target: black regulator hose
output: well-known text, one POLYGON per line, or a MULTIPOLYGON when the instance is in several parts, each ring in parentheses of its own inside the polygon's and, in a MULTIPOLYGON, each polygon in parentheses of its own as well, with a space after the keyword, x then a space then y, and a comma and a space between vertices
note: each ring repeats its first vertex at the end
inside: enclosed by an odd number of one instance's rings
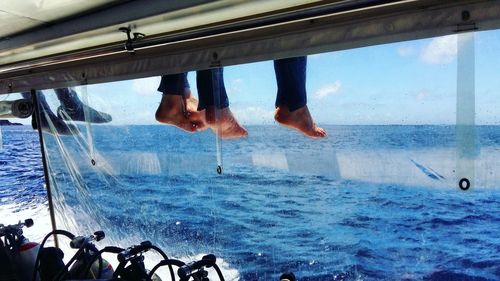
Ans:
POLYGON ((212 254, 210 254, 203 256, 202 259, 197 261, 191 262, 179 268, 178 272, 177 272, 179 277, 181 281, 185 281, 189 280, 192 275, 196 272, 204 267, 208 268, 213 267, 216 271, 218 275, 220 281, 224 281, 224 278, 220 269, 216 263, 216 256, 212 254))
MULTIPOLYGON (((154 245, 152 245, 151 248, 152 249, 156 251, 162 256, 164 260, 169 260, 169 257, 158 247, 154 245)), ((168 265, 172 280, 175 280, 175 274, 173 268, 171 264, 168 265)))
MULTIPOLYGON (((117 257, 119 264, 113 275, 114 279, 121 275, 126 265, 131 257, 150 250, 153 249, 162 256, 163 260, 167 260, 169 259, 165 252, 158 247, 154 245, 149 241, 142 241, 140 245, 135 245, 119 253, 117 257)), ((172 280, 175 278, 175 274, 173 270, 172 265, 168 265, 172 280)))
POLYGON ((102 263, 102 254, 105 253, 111 253, 118 254, 123 251, 126 249, 124 249, 119 247, 111 246, 107 246, 97 252, 92 257, 86 267, 84 272, 89 272, 91 267, 94 262, 98 259, 100 260, 99 265, 99 273, 97 277, 97 279, 101 279, 101 273, 103 264, 102 263))
MULTIPOLYGON (((158 268, 167 265, 171 268, 172 265, 179 267, 179 268, 185 265, 185 263, 179 260, 171 259, 165 259, 167 260, 163 260, 153 267, 153 269, 149 272, 148 277, 151 281, 151 279, 158 268)), ((174 281, 175 281, 175 276, 173 276, 171 280, 174 281)))
MULTIPOLYGON (((78 250, 64 267, 65 268, 61 269, 54 279, 55 281, 63 280, 64 275, 72 264, 80 257, 85 250, 89 250, 93 252, 98 252, 98 251, 94 244, 86 242, 78 243, 75 242, 75 238, 76 239, 80 240, 78 242, 82 241, 80 237, 76 237, 71 241, 70 246, 73 248, 79 246, 78 250)), ((102 258, 100 263, 101 269, 102 267, 102 258)))
POLYGON ((216 264, 214 264, 213 267, 216 271, 219 277, 220 281, 225 281, 225 280, 221 271, 218 265, 216 264))
POLYGON ((45 236, 40 245, 38 253, 35 261, 33 275, 32 281, 36 281, 37 274, 40 261, 40 255, 45 244, 49 237, 53 235, 63 235, 67 237, 71 240, 75 239, 75 235, 67 231, 63 230, 53 230, 45 236))
POLYGON ((82 246, 68 262, 69 263, 65 264, 64 268, 60 270, 56 276, 54 278, 55 281, 64 280, 62 279, 64 276, 64 272, 68 270, 71 264, 83 253, 85 246, 82 246))

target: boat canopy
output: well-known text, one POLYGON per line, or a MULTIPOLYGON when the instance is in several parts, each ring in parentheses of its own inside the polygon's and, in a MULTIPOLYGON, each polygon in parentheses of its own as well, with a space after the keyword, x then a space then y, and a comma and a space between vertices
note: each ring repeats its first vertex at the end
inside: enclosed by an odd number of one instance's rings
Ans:
MULTIPOLYGON (((138 239, 160 241, 173 257, 191 257, 200 253, 221 253, 231 280, 265 279, 288 266, 311 280, 350 278, 394 279, 403 276, 414 279, 437 280, 449 273, 435 270, 448 269, 489 278, 498 272, 498 267, 462 267, 467 263, 485 264, 484 258, 496 254, 489 228, 496 218, 490 215, 498 197, 500 136, 496 82, 491 71, 497 66, 498 33, 481 32, 475 40, 475 32, 500 28, 500 0, 354 0, 332 1, 302 0, 188 0, 178 1, 40 0, 0 1, 0 78, 0 102, 8 112, 16 101, 34 106, 31 123, 37 128, 52 230, 63 228, 79 234, 104 229, 111 244, 126 248, 138 239), (153 111, 163 97, 157 91, 161 75, 223 67, 232 96, 231 106, 243 121, 251 137, 237 141, 224 141, 218 128, 190 135, 172 126, 154 126, 164 122, 153 111), (421 49, 445 38, 452 44, 438 44, 437 48, 452 54, 452 64, 425 66, 416 50, 411 62, 404 54, 404 42, 391 49, 405 64, 396 63, 378 47, 349 51, 346 59, 333 61, 335 53, 308 57, 308 80, 322 87, 308 88, 312 112, 325 118, 314 120, 334 134, 323 141, 314 141, 279 126, 269 126, 275 119, 274 92, 272 61, 248 66, 242 64, 426 38, 434 39, 416 43, 421 49), (482 42, 476 53, 476 43, 490 36, 496 39, 482 42), (245 91, 237 88, 243 80, 245 91)), ((21 151, 17 143, 28 142, 26 152, 33 152, 34 134, 21 126, 5 128, 6 149, 21 151)), ((221 87, 211 86, 213 101, 221 97, 221 87)), ((213 71, 212 81, 223 80, 222 71, 213 71)), ((8 150, 4 163, 15 163, 8 150)), ((182 105, 184 118, 188 115, 187 104, 182 105)), ((216 111, 214 120, 222 121, 220 111, 216 111)), ((24 182, 15 178, 14 186, 24 182)))

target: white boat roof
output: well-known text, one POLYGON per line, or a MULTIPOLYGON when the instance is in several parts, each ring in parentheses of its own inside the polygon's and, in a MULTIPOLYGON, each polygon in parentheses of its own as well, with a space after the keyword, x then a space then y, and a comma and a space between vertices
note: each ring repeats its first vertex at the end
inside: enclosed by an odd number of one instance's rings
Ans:
POLYGON ((105 0, 74 0, 70 1, 64 0, 26 0, 20 1, 0 0, 0 20, 2 23, 2 29, 0 29, 0 38, 4 38, 39 27, 53 24, 56 22, 93 10, 100 9, 109 5, 117 3, 119 1, 105 0))
MULTIPOLYGON (((135 1, 113 0, 26 0, 20 1, 0 0, 0 24, 4 27, 0 31, 0 64, 9 64, 32 59, 99 46, 107 45, 118 42, 123 42, 125 35, 117 30, 121 27, 131 27, 132 31, 143 33, 149 38, 162 34, 181 31, 229 21, 245 19, 252 16, 261 15, 294 9, 308 7, 314 4, 324 4, 331 1, 305 0, 256 0, 252 1, 232 0, 209 1, 203 0, 166 1, 162 0, 135 1)), ((355 1, 332 1, 336 2, 357 2, 355 1)))

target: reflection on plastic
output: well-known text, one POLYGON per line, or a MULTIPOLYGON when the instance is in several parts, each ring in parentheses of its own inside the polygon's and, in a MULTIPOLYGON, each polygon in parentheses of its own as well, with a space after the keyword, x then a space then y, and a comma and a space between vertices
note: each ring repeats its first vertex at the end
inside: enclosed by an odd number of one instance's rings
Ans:
MULTIPOLYGON (((220 90, 221 92, 219 80, 224 78, 222 78, 219 71, 212 71, 212 79, 213 91, 215 106, 215 117, 216 123, 221 122, 220 109, 219 107, 221 102, 220 99, 220 90)), ((215 135, 216 133, 216 148, 217 168, 216 170, 218 174, 222 174, 222 169, 223 165, 222 160, 222 150, 221 127, 217 125, 215 135)))
MULTIPOLYGON (((94 148, 94 144, 93 137, 91 121, 90 107, 86 106, 84 107, 83 108, 84 112, 85 120, 87 135, 87 141, 89 152, 90 160, 93 166, 97 165, 96 164, 94 148)), ((84 104, 88 105, 92 104, 89 101, 89 96, 86 85, 81 86, 82 94, 82 100, 84 104)))
POLYGON ((0 118, 28 118, 33 112, 33 106, 30 100, 24 99, 18 99, 20 100, 6 101, 0 101, 0 118))
POLYGON ((302 153, 296 152, 271 152, 267 153, 261 152, 254 152, 251 156, 253 165, 257 167, 269 168, 273 169, 286 171, 295 174, 306 174, 320 176, 327 176, 334 179, 340 179, 341 177, 338 160, 335 151, 331 150, 324 150, 321 154, 317 154, 306 156, 302 153))
MULTIPOLYGON (((458 52, 457 59, 457 99, 456 122, 457 152, 456 177, 456 182, 460 185, 459 181, 463 178, 467 178, 471 187, 475 184, 475 159, 477 155, 476 142, 475 113, 475 49, 474 32, 459 34, 457 38, 457 48, 458 52)), ((461 190, 467 190, 460 186, 461 190)))

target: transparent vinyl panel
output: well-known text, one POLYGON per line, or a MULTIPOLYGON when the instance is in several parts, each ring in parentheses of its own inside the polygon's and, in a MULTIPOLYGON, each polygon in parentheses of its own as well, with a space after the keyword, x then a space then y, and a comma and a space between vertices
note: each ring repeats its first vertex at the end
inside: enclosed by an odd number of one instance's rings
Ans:
POLYGON ((38 133, 31 128, 31 115, 33 111, 31 99, 25 99, 19 92, 10 94, 0 95, 0 214, 1 218, 0 224, 7 225, 17 224, 21 220, 32 218, 35 222, 36 227, 23 230, 26 237, 33 241, 40 241, 51 229, 47 200, 47 195, 44 185, 44 178, 38 133))
MULTIPOLYGON (((215 254, 227 280, 276 280, 284 272, 293 272, 301 280, 484 280, 495 280, 500 272, 498 226, 500 205, 497 154, 500 150, 497 72, 500 37, 498 30, 484 33, 463 34, 248 64, 202 70, 166 76, 37 92, 58 227, 85 234, 102 228, 108 235, 103 244, 125 247, 148 240, 159 246, 171 257, 189 261, 210 253, 215 254)), ((160 259, 146 258, 150 268, 160 259)))

